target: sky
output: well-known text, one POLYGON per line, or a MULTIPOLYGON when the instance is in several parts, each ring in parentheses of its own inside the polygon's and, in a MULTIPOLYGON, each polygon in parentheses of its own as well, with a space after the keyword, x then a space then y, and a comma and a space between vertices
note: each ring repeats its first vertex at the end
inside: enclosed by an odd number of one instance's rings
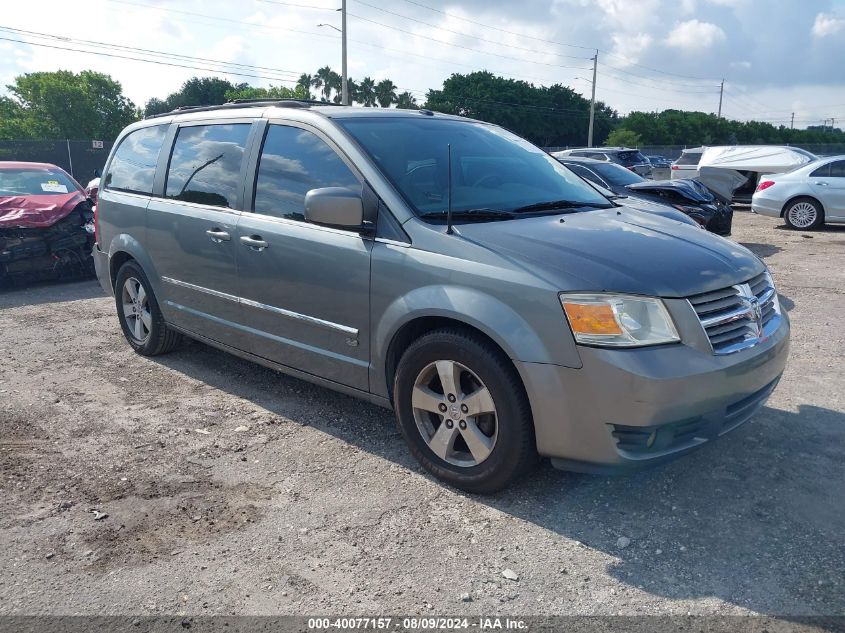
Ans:
MULTIPOLYGON (((439 88, 448 75, 483 70, 540 85, 563 84, 590 98, 593 57, 598 49, 596 97, 622 114, 635 110, 654 111, 670 108, 717 112, 721 80, 725 79, 722 112, 727 117, 789 125, 794 111, 796 128, 819 124, 833 118, 838 128, 845 123, 845 0, 347 0, 349 76, 389 78, 423 102, 428 89, 439 88)), ((163 98, 192 76, 216 76, 254 85, 293 85, 298 76, 326 65, 341 71, 340 28, 339 0, 36 0, 6 4, 0 22, 0 85, 6 86, 19 74, 36 71, 93 69, 109 74, 123 85, 124 93, 140 107, 151 97, 163 98)))

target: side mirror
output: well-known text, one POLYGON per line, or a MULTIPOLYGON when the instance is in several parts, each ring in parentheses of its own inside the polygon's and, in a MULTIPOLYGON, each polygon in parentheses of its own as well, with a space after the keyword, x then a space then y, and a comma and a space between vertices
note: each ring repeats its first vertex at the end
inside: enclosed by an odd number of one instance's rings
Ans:
POLYGON ((318 224, 341 228, 360 229, 363 224, 363 204, 362 193, 339 187, 328 187, 309 190, 305 197, 305 220, 318 224))

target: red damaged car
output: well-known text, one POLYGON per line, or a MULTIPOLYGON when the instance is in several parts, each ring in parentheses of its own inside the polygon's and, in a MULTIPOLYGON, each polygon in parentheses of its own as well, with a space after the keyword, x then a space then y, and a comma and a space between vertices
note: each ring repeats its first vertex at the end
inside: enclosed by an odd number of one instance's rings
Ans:
POLYGON ((80 185, 62 169, 52 164, 23 162, 0 162, 0 286, 47 279, 88 277, 93 274, 91 251, 94 240, 93 205, 80 185))

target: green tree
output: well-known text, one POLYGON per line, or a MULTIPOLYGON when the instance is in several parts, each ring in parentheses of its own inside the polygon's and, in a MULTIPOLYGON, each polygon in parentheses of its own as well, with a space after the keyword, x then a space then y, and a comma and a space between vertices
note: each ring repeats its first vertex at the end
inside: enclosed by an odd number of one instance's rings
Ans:
POLYGON ((264 99, 268 100, 279 99, 309 99, 310 95, 303 86, 297 84, 295 88, 289 88, 282 86, 270 86, 269 88, 246 86, 241 86, 226 92, 226 101, 232 101, 238 99, 264 99))
POLYGON ((374 107, 376 104, 375 81, 369 77, 365 77, 360 83, 358 89, 358 102, 365 107, 374 107))
POLYGON ((386 108, 395 103, 397 99, 396 86, 390 79, 384 79, 376 84, 375 89, 376 100, 377 100, 380 107, 386 108))
POLYGON ((180 107, 219 105, 226 102, 228 92, 249 86, 245 83, 233 84, 227 80, 216 77, 194 77, 184 82, 178 91, 170 94, 163 100, 156 98, 152 98, 145 104, 144 111, 145 116, 173 110, 180 107))
POLYGON ((297 82, 297 88, 300 88, 303 94, 307 95, 305 98, 310 101, 313 97, 310 91, 313 84, 313 76, 309 74, 304 73, 300 75, 300 76, 297 82))
POLYGON ((400 109, 418 109, 419 107, 416 99, 410 92, 406 91, 398 94, 396 101, 396 107, 400 109))
MULTIPOLYGON (((454 74, 444 82, 442 89, 428 91, 425 107, 437 111, 465 116, 501 125, 541 146, 561 146, 584 145, 586 141, 589 116, 589 101, 568 87, 556 84, 548 87, 538 86, 522 81, 498 77, 487 71, 480 71, 466 75, 454 74)), ((618 120, 617 113, 599 101, 596 106, 594 136, 597 143, 602 143, 618 120)))
POLYGON ((331 96, 332 90, 335 84, 335 80, 334 76, 337 74, 328 66, 324 66, 318 70, 315 74, 312 85, 316 88, 322 90, 322 101, 331 101, 331 96))
POLYGON ((641 138, 639 134, 630 130, 620 127, 612 131, 608 136, 605 144, 609 146, 631 147, 634 148, 638 147, 641 143, 641 138))
POLYGON ((26 73, 15 78, 15 83, 6 87, 12 96, 4 98, 0 106, 1 121, 0 134, 27 135, 27 138, 57 138, 113 140, 125 126, 137 119, 138 115, 135 105, 123 95, 121 84, 107 75, 93 71, 83 71, 77 74, 69 71, 26 73))

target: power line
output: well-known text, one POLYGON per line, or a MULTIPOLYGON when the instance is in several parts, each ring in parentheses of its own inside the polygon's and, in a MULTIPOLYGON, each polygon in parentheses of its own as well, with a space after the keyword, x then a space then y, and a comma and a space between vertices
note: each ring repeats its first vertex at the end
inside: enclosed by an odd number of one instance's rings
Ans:
MULTIPOLYGON (((551 54, 557 57, 580 60, 588 59, 580 56, 564 55, 546 50, 545 51, 508 44, 455 30, 433 24, 380 7, 362 0, 354 0, 358 4, 363 5, 394 16, 436 29, 474 39, 499 46, 544 55, 551 54)), ((274 0, 261 0, 270 2, 274 0)))
MULTIPOLYGON (((476 49, 423 35, 404 29, 373 20, 369 18, 348 12, 347 15, 371 23, 415 37, 432 41, 437 43, 478 53, 482 53, 476 49)), ((524 64, 527 63, 567 69, 582 69, 575 67, 536 61, 513 57, 497 53, 487 52, 482 52, 486 55, 490 55, 519 62, 524 64)))
POLYGON ((480 22, 429 6, 417 0, 403 0, 407 3, 459 20, 501 32, 554 45, 581 49, 591 51, 597 50, 601 53, 621 59, 627 62, 631 65, 662 74, 700 81, 713 81, 710 79, 679 74, 647 66, 633 62, 628 58, 619 54, 589 46, 584 46, 548 40, 533 36, 523 34, 480 22))
POLYGON ((83 40, 52 34, 0 26, 0 31, 6 31, 28 36, 59 41, 123 51, 131 51, 169 58, 179 58, 190 61, 197 61, 210 63, 218 65, 231 66, 253 70, 266 70, 275 73, 299 76, 297 71, 286 70, 269 67, 251 65, 199 57, 195 57, 181 54, 134 47, 90 40, 83 40))
POLYGON ((318 6, 299 4, 295 3, 285 2, 278 0, 259 0, 257 1, 273 4, 292 7, 297 8, 301 8, 313 10, 326 11, 336 12, 338 10, 336 8, 326 7, 316 7, 318 6))
POLYGON ((159 65, 197 70, 216 73, 278 81, 285 83, 296 83, 296 80, 265 76, 232 71, 181 64, 141 58, 98 51, 93 51, 47 44, 22 40, 0 37, 0 40, 53 49, 70 51, 106 57, 130 60, 159 65))
POLYGON ((614 80, 638 86, 652 90, 656 90, 674 93, 693 94, 714 94, 719 87, 704 90, 676 89, 648 84, 643 84, 642 81, 638 82, 627 79, 617 76, 614 74, 604 71, 601 73, 614 80))

